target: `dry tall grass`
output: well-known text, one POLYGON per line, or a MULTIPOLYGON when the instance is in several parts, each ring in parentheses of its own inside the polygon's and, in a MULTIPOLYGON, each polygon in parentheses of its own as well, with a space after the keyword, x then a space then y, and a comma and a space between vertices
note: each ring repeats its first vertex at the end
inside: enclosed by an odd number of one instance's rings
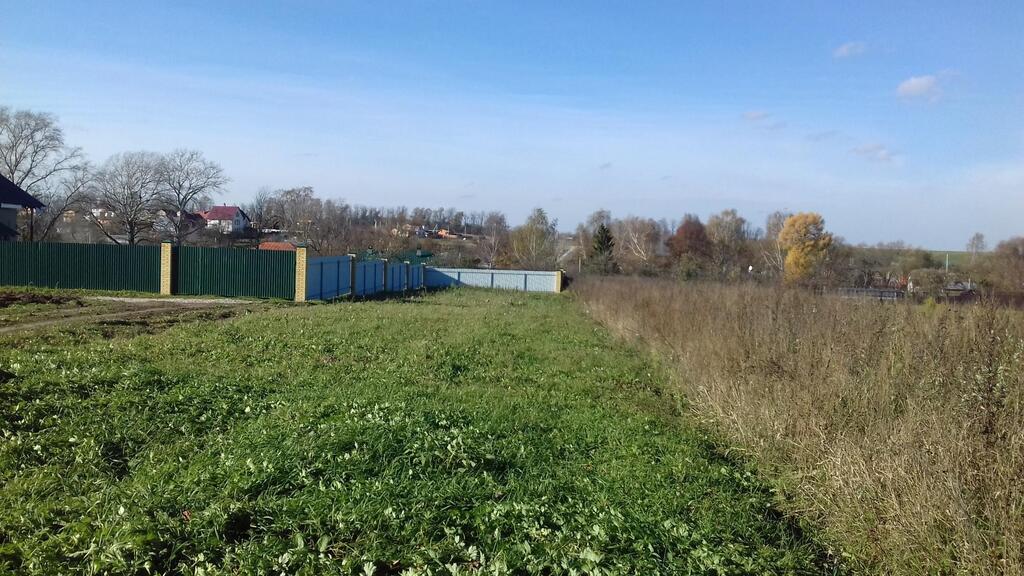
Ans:
POLYGON ((669 281, 621 278, 582 280, 575 286, 590 314, 619 333, 639 338, 665 355, 678 367, 678 380, 694 410, 710 419, 777 479, 791 510, 811 516, 865 570, 897 574, 1024 574, 1024 316, 1018 311, 975 305, 954 308, 844 300, 801 292, 758 287, 681 284, 669 281))

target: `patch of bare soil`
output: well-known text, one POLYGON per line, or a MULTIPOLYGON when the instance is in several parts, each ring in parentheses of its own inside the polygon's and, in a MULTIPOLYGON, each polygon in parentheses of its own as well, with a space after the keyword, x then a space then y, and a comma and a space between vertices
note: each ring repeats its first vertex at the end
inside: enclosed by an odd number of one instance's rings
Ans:
POLYGON ((232 317, 238 304, 230 305, 195 302, 184 303, 171 301, 149 300, 149 306, 140 306, 134 303, 124 303, 125 309, 100 313, 90 313, 86 310, 71 314, 64 313, 54 316, 49 316, 7 326, 0 327, 0 335, 11 333, 29 333, 51 328, 66 329, 70 327, 79 327, 87 329, 97 328, 109 337, 121 332, 147 332, 158 331, 180 322, 195 319, 217 320, 232 317))
POLYGON ((73 304, 79 306, 84 306, 84 302, 78 296, 72 296, 56 294, 44 294, 28 292, 20 292, 0 291, 0 309, 19 304, 73 304))
POLYGON ((170 328, 180 323, 187 322, 202 321, 215 322, 231 318, 244 311, 238 307, 198 309, 194 307, 176 309, 172 308, 142 310, 132 314, 110 315, 104 317, 96 322, 81 327, 86 330, 96 330, 105 338, 126 337, 141 334, 154 334, 170 328))

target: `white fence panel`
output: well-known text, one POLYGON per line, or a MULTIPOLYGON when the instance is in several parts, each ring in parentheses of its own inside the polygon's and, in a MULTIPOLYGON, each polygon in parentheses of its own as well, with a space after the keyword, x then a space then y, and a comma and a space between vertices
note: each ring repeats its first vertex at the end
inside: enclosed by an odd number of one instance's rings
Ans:
POLYGON ((561 272, 555 271, 495 270, 459 268, 439 268, 427 267, 426 272, 426 286, 432 288, 466 286, 535 292, 561 292, 561 272))

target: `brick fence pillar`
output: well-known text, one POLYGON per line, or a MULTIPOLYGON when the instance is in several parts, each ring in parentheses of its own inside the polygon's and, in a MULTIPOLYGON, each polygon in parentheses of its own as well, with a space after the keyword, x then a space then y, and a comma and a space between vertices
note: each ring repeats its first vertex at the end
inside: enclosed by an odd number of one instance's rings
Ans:
POLYGON ((161 243, 160 252, 160 295, 168 295, 172 294, 173 250, 171 242, 166 241, 161 243))
POLYGON ((304 246, 297 246, 295 253, 295 289, 294 302, 306 302, 307 257, 307 248, 304 246))

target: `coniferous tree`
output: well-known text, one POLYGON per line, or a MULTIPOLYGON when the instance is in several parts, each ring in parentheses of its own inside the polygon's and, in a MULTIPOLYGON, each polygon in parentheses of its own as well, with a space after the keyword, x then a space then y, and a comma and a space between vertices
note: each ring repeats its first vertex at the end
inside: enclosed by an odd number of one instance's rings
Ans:
POLYGON ((597 229, 594 234, 590 256, 588 260, 588 266, 592 271, 603 274, 613 274, 618 272, 618 267, 614 260, 613 254, 615 243, 612 233, 608 226, 602 223, 597 229))

